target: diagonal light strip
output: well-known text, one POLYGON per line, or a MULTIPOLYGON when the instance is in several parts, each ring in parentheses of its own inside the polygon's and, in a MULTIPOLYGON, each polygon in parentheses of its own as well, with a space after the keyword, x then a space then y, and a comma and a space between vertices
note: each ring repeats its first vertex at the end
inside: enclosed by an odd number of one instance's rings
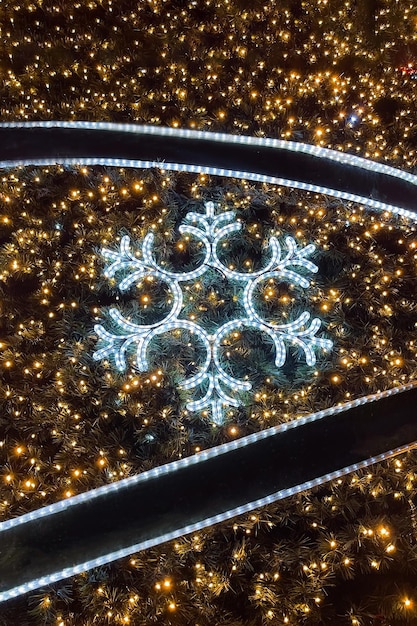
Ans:
POLYGON ((417 445, 417 423, 408 408, 417 401, 417 383, 361 398, 243 438, 68 499, 0 524, 0 601, 6 600, 175 538, 207 527, 290 496, 411 449, 417 445))

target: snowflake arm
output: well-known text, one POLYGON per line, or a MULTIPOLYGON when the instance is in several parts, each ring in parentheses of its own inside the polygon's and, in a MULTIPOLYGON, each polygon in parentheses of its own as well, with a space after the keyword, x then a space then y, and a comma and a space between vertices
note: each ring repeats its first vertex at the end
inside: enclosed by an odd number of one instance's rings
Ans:
POLYGON ((207 377, 209 384, 206 393, 201 399, 189 402, 187 405, 187 409, 194 412, 201 411, 205 409, 209 409, 211 413, 211 417, 213 422, 218 425, 222 424, 224 420, 224 407, 229 406, 238 407, 241 403, 236 399, 225 393, 221 387, 219 379, 217 375, 208 374, 207 377))
MULTIPOLYGON (((207 377, 209 384, 207 390, 205 394, 201 399, 192 401, 187 404, 187 409, 191 411, 201 411, 210 404, 212 397, 213 392, 215 388, 214 379, 213 375, 209 374, 207 377)), ((183 389, 190 388, 185 386, 185 384, 180 385, 183 389)))
POLYGON ((113 356, 116 366, 119 371, 124 371, 126 367, 126 361, 125 357, 127 349, 129 348, 131 344, 138 340, 135 334, 127 335, 117 335, 109 332, 100 325, 95 325, 94 330, 103 343, 105 341, 105 346, 99 349, 93 354, 93 358, 98 361, 113 356))
POLYGON ((104 258, 111 261, 111 262, 104 271, 104 276, 107 278, 113 278, 117 272, 123 270, 127 270, 136 268, 139 269, 143 267, 141 261, 134 256, 130 249, 130 237, 126 235, 122 237, 120 244, 120 251, 116 251, 105 248, 101 251, 104 258))

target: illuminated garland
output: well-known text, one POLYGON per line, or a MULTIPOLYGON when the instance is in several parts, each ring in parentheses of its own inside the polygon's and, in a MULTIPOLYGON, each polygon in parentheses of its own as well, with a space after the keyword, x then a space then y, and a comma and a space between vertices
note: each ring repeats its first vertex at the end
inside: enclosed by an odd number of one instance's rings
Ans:
POLYGON ((274 139, 146 125, 80 121, 51 121, 29 122, 0 122, 0 169, 28 165, 94 165, 129 168, 157 168, 161 170, 196 173, 249 180, 259 183, 268 183, 331 196, 416 220, 415 207, 410 201, 417 183, 415 175, 372 160, 304 143, 274 139), (24 139, 25 150, 16 149, 16 132, 24 139), (291 156, 293 156, 290 178, 282 172, 291 156), (381 193, 379 188, 384 185, 387 176, 392 183, 381 193), (100 146, 99 134, 105 142, 105 151, 100 146), (370 177, 364 185, 363 176, 366 171, 370 177), (60 155, 56 154, 55 146, 60 144, 60 155), (325 171, 318 168, 319 163, 325 164, 325 171))
POLYGON ((332 349, 332 341, 315 336, 322 325, 318 317, 310 321, 309 312, 304 312, 294 321, 284 324, 264 320, 257 311, 254 300, 254 292, 262 281, 276 278, 305 288, 309 287, 309 281, 299 273, 300 268, 315 273, 319 268, 308 258, 316 247, 312 244, 298 249, 294 238, 286 237, 287 254, 283 256, 279 242, 274 236, 269 239, 271 258, 264 269, 253 273, 244 273, 233 270, 224 265, 218 256, 217 249, 221 241, 228 236, 241 230, 242 223, 235 221, 235 212, 229 211, 216 216, 214 202, 206 202, 204 215, 193 212, 188 213, 179 229, 181 233, 195 237, 202 245, 205 251, 203 262, 193 271, 180 273, 170 272, 158 265, 153 256, 154 234, 149 232, 144 239, 142 246, 142 258, 136 258, 130 249, 130 239, 128 235, 122 238, 119 252, 105 248, 102 252, 105 259, 110 262, 104 273, 107 278, 112 278, 119 272, 129 272, 119 283, 118 288, 124 292, 137 282, 152 277, 167 283, 173 297, 173 307, 165 319, 150 325, 137 324, 125 319, 118 309, 109 309, 110 317, 121 333, 108 332, 100 323, 94 329, 104 345, 94 353, 94 359, 99 360, 113 357, 117 368, 123 372, 126 368, 126 354, 132 345, 136 345, 136 368, 141 372, 149 370, 147 351, 150 343, 154 337, 178 329, 186 330, 196 337, 206 350, 205 361, 200 371, 180 384, 183 389, 189 390, 203 387, 205 391, 200 399, 188 402, 187 407, 188 411, 201 411, 210 409, 212 422, 222 425, 226 406, 238 407, 241 403, 235 394, 252 389, 252 384, 246 380, 242 381, 230 375, 223 367, 221 356, 222 341, 234 331, 250 328, 263 332, 272 340, 275 350, 275 365, 278 369, 284 365, 287 353, 286 342, 296 346, 304 353, 307 364, 311 366, 317 362, 313 348, 332 349), (183 294, 179 283, 193 280, 203 275, 211 267, 220 272, 230 280, 245 285, 241 302, 246 315, 225 323, 211 335, 196 322, 178 318, 183 309, 183 294))
POLYGON ((93 568, 102 566, 137 552, 205 528, 312 488, 416 447, 416 422, 404 407, 415 400, 416 386, 412 383, 314 413, 286 424, 264 430, 228 443, 75 496, 1 523, 0 534, 3 541, 3 561, 0 565, 0 602, 2 602, 93 568), (111 516, 112 498, 116 493, 118 506, 134 501, 142 506, 141 490, 151 492, 152 505, 158 508, 159 500, 153 496, 168 478, 170 494, 173 474, 179 483, 172 505, 181 511, 165 507, 144 531, 134 518, 136 543, 131 543, 130 534, 126 533, 125 518, 119 529, 112 528, 113 544, 109 539, 109 527, 88 528, 88 520, 93 514, 91 505, 101 506, 102 517, 111 516), (184 485, 191 474, 204 475, 206 489, 221 484, 217 470, 229 477, 235 472, 232 491, 236 494, 236 475, 239 471, 239 463, 235 464, 237 457, 242 465, 254 464, 251 474, 254 500, 248 500, 247 483, 240 484, 239 504, 226 499, 211 496, 208 508, 205 494, 195 493, 193 481, 192 493, 184 493, 184 485), (323 457, 330 461, 326 474, 318 475, 316 463, 304 463, 298 447, 308 446, 309 436, 329 443, 329 433, 338 429, 338 417, 344 418, 344 436, 337 445, 327 449, 323 457), (55 530, 64 526, 69 511, 80 525, 85 521, 91 539, 87 550, 79 552, 75 560, 73 550, 78 541, 77 525, 68 542, 68 536, 55 530), (9 561, 16 555, 16 544, 25 556, 25 567, 19 569, 7 567, 7 555, 11 554, 9 561), (49 550, 47 558, 38 560, 33 554, 33 545, 49 545, 52 540, 56 550, 49 550), (257 464, 256 448, 266 442, 269 456, 261 455, 262 463, 257 464), (370 452, 360 443, 369 436, 372 440, 373 456, 364 458, 370 452), (193 509, 190 522, 181 506, 185 500, 193 509), (286 472, 270 472, 270 465, 278 466, 280 461, 286 465, 286 472), (378 402, 378 410, 364 411, 359 408, 378 402), (292 432, 294 437, 286 440, 284 448, 279 449, 279 441, 292 432), (344 464, 350 456, 350 465, 344 464), (206 474, 205 465, 211 467, 206 474))

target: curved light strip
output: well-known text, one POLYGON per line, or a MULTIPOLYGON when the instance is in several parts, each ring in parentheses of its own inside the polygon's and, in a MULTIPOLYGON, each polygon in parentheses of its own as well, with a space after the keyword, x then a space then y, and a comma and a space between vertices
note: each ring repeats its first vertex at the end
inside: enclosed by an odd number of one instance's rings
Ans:
MULTIPOLYGON (((32 580, 4 591, 0 592, 0 602, 10 599, 88 570, 128 556, 135 552, 146 549, 227 520, 250 511, 273 503, 347 474, 415 448, 417 443, 404 445, 292 487, 280 490, 267 496, 244 504, 219 514, 161 535, 106 554, 98 557, 32 580)), ((68 499, 0 524, 0 532, 25 523, 57 513, 82 502, 93 500, 98 497, 162 475, 172 473, 184 467, 196 464, 258 441, 289 429, 298 427, 340 412, 415 388, 417 384, 411 384, 362 398, 331 409, 327 409, 292 422, 278 426, 202 452, 188 458, 165 465, 143 473, 68 499)))
POLYGON ((310 192, 328 195, 340 199, 364 205, 370 208, 389 212, 412 220, 417 222, 417 215, 409 210, 366 197, 308 183, 272 176, 221 168, 156 161, 110 158, 73 158, 58 157, 51 159, 20 159, 12 163, 7 161, 0 161, 0 168, 8 168, 18 166, 51 166, 58 165, 75 166, 79 165, 88 166, 100 165, 107 167, 146 169, 156 168, 165 171, 174 171, 235 178, 299 189, 310 192))
MULTIPOLYGON (((417 185, 417 176, 390 166, 350 154, 308 144, 277 139, 203 131, 156 126, 133 124, 122 124, 106 122, 76 121, 30 121, 26 122, 0 122, 0 128, 59 128, 93 130, 103 130, 168 137, 191 139, 197 139, 201 141, 215 141, 221 143, 230 143, 290 150, 332 160, 341 163, 346 164, 396 177, 417 185)), ((7 165, 2 167, 11 167, 7 165)))
MULTIPOLYGON (((10 129, 28 128, 96 130, 101 131, 111 131, 150 136, 214 142, 219 144, 219 148, 225 144, 268 148, 306 154, 321 159, 333 161, 341 164, 390 176, 417 186, 417 176, 381 163, 344 153, 307 144, 270 138, 264 138, 152 126, 81 121, 72 122, 60 121, 37 121, 33 122, 0 122, 0 128, 10 129)), ((391 212, 417 222, 417 216, 413 211, 368 197, 331 188, 280 177, 233 169, 158 160, 88 157, 58 157, 33 159, 18 158, 0 161, 0 168, 9 168, 18 166, 75 165, 99 165, 113 167, 148 169, 155 168, 163 170, 195 173, 236 178, 300 189, 306 191, 323 194, 349 201, 359 203, 374 209, 391 212)))

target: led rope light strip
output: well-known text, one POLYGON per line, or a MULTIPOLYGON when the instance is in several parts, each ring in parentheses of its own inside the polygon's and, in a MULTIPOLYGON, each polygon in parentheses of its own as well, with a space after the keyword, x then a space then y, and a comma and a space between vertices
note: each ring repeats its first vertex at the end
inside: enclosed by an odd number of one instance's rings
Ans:
POLYGON ((198 373, 180 383, 180 387, 188 390, 200 387, 201 399, 187 402, 187 410, 195 411, 209 410, 212 422, 219 425, 224 422, 225 406, 237 407, 242 403, 232 394, 250 390, 253 386, 248 380, 240 381, 227 372, 221 362, 221 345, 223 340, 234 331, 249 328, 265 333, 271 339, 275 349, 275 364, 278 369, 283 366, 287 357, 286 343, 298 346, 305 354, 307 365, 312 366, 317 362, 313 347, 329 351, 333 345, 332 340, 316 337, 321 325, 319 318, 313 318, 308 326, 310 314, 305 312, 292 322, 281 324, 263 319, 256 310, 254 302, 254 292, 261 282, 275 278, 305 288, 309 286, 309 280, 297 272, 301 269, 317 274, 318 267, 307 258, 315 251, 314 244, 299 248, 293 237, 285 237, 287 252, 283 258, 281 247, 276 237, 270 237, 268 247, 271 251, 271 257, 264 268, 256 272, 242 272, 230 269, 218 256, 217 249, 226 236, 242 230, 242 224, 236 221, 235 212, 230 211, 216 215, 214 202, 205 202, 205 214, 188 212, 178 231, 195 237, 205 251, 204 258, 195 270, 184 272, 167 271, 155 261, 153 254, 154 235, 149 232, 143 239, 139 258, 130 250, 130 238, 126 235, 121 238, 119 251, 106 248, 102 249, 102 255, 110 263, 103 272, 106 277, 113 278, 122 270, 124 275, 119 284, 119 290, 124 291, 139 280, 153 278, 166 282, 173 297, 173 307, 166 317, 151 325, 137 324, 125 319, 117 309, 109 309, 108 314, 115 324, 119 332, 110 332, 101 324, 96 324, 94 329, 103 345, 92 355, 96 361, 113 357, 117 368, 122 372, 127 368, 126 357, 127 351, 136 343, 135 367, 141 372, 149 370, 147 351, 153 338, 175 330, 187 330, 203 345, 206 352, 205 362, 198 373), (221 325, 214 333, 210 335, 198 322, 178 318, 182 311, 183 297, 180 283, 190 281, 202 276, 210 269, 214 269, 236 284, 240 283, 241 292, 237 300, 242 310, 240 316, 221 325), (208 389, 204 392, 201 386, 208 383, 208 389), (223 390, 222 385, 228 388, 232 395, 223 390))
POLYGON ((108 167, 113 167, 143 169, 150 169, 155 168, 165 171, 174 171, 243 179, 259 183, 263 183, 299 189, 305 191, 327 195, 343 200, 365 205, 369 208, 388 212, 417 221, 417 217, 415 213, 406 209, 358 195, 316 185, 283 178, 229 169, 173 163, 168 163, 161 161, 152 161, 110 158, 71 158, 58 157, 51 159, 21 159, 12 163, 7 161, 0 161, 0 168, 8 168, 16 166, 53 166, 57 165, 74 166, 93 166, 98 165, 108 167))
POLYGON ((366 461, 354 464, 345 468, 288 489, 282 490, 265 498, 262 498, 231 510, 223 514, 214 516, 196 524, 192 524, 150 540, 138 543, 123 549, 118 550, 102 556, 30 581, 21 585, 16 586, 6 591, 0 592, 0 603, 24 594, 76 575, 94 568, 105 565, 129 556, 134 553, 150 548, 175 539, 184 535, 196 532, 215 524, 223 522, 240 515, 265 506, 294 495, 303 491, 308 490, 327 482, 341 477, 352 472, 365 468, 375 463, 383 461, 410 450, 412 446, 406 445, 376 456, 366 461))
MULTIPOLYGON (((326 162, 331 167, 332 163, 352 168, 351 172, 346 171, 344 176, 354 179, 355 174, 366 171, 409 184, 413 187, 417 186, 417 176, 380 163, 329 149, 306 144, 269 138, 259 138, 246 136, 128 124, 120 124, 93 122, 70 122, 44 121, 42 122, 8 122, 0 123, 0 168, 34 165, 44 166, 49 165, 99 165, 111 167, 134 168, 158 168, 162 170, 194 173, 236 178, 294 188, 327 195, 341 199, 362 204, 370 208, 390 212, 417 221, 411 197, 414 193, 413 189, 402 189, 403 194, 407 195, 407 208, 372 198, 374 183, 369 183, 367 195, 349 192, 331 187, 263 173, 265 166, 260 154, 256 164, 256 171, 225 167, 218 167, 202 163, 206 158, 204 154, 204 143, 217 145, 220 159, 222 148, 236 146, 253 150, 252 159, 256 157, 259 150, 269 150, 297 155, 311 157, 313 166, 315 161, 326 162), (97 155, 63 156, 26 158, 27 147, 12 158, 7 158, 7 152, 12 151, 7 145, 7 137, 1 141, 1 131, 14 130, 28 131, 25 139, 29 140, 31 131, 49 131, 72 130, 79 133, 102 132, 109 134, 109 142, 112 133, 122 133, 129 137, 147 138, 151 142, 160 138, 175 140, 189 153, 194 151, 194 163, 183 163, 165 158, 163 146, 157 159, 102 157, 97 155), (201 142, 203 150, 197 154, 192 142, 201 142)), ((302 168, 296 175, 306 176, 302 168)), ((141 148, 139 143, 136 152, 141 148)), ((52 153, 57 150, 48 150, 52 153)))
MULTIPOLYGON (((246 448, 257 442, 281 435, 285 432, 297 430, 302 427, 367 404, 374 403, 405 392, 417 389, 417 384, 410 384, 377 394, 372 395, 284 424, 202 452, 191 457, 162 466, 149 471, 71 498, 65 501, 51 505, 37 511, 3 523, 0 526, 6 546, 7 542, 7 531, 40 519, 44 527, 48 517, 109 494, 126 491, 135 484, 145 483, 179 471, 192 465, 197 469, 199 465, 233 451, 246 448)), ((0 602, 26 593, 82 572, 128 556, 133 553, 199 530, 285 498, 386 459, 409 450, 417 445, 417 443, 399 446, 361 461, 350 464, 345 467, 283 489, 220 513, 151 538, 102 555, 96 558, 83 561, 46 575, 40 576, 0 592, 0 602)))
POLYGON ((354 464, 339 471, 334 472, 289 489, 282 490, 268 497, 259 499, 221 514, 208 518, 197 524, 192 524, 150 540, 138 543, 131 546, 74 566, 63 569, 54 573, 17 586, 0 593, 0 603, 5 601, 76 575, 94 568, 102 566, 129 556, 135 553, 175 539, 184 535, 196 532, 213 525, 230 519, 255 509, 260 508, 317 486, 368 466, 405 452, 411 448, 407 445, 373 457, 367 461, 354 464))
MULTIPOLYGON (((219 143, 229 143, 288 150, 303 153, 378 172, 405 180, 417 186, 417 176, 412 174, 384 164, 350 154, 299 142, 295 142, 271 138, 256 137, 244 135, 233 135, 222 133, 165 127, 134 124, 122 124, 106 122, 76 121, 30 121, 26 122, 0 122, 0 128, 56 128, 113 131, 154 136, 215 141, 219 143)), ((11 167, 7 164, 2 167, 11 167)))
MULTIPOLYGON (((309 415, 241 438, 197 453, 192 456, 157 467, 137 475, 100 487, 41 508, 37 510, 0 523, 0 532, 10 529, 22 524, 60 512, 76 505, 96 498, 160 476, 177 471, 183 468, 200 463, 227 453, 234 450, 248 446, 256 442, 317 421, 385 398, 417 388, 417 382, 390 389, 386 391, 359 398, 350 402, 316 412, 309 415)), ((370 459, 364 463, 371 464, 377 461, 370 459)))

